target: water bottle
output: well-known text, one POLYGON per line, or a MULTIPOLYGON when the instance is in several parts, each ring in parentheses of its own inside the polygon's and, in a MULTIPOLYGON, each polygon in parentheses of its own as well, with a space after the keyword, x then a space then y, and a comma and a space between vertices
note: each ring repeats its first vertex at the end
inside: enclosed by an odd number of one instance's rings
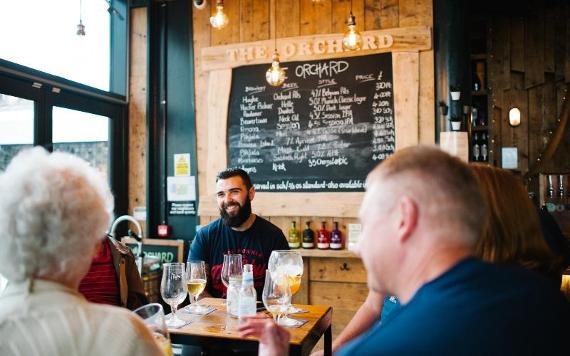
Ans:
POLYGON ((242 282, 239 291, 238 311, 237 314, 240 319, 244 317, 250 316, 254 316, 256 313, 256 291, 254 287, 253 280, 253 269, 251 264, 247 264, 243 266, 242 282))

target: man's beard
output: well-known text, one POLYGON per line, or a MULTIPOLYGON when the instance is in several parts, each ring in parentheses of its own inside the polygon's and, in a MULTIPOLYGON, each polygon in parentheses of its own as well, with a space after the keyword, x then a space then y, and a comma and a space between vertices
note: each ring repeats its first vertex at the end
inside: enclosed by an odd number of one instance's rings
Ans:
POLYGON ((230 204, 223 204, 220 209, 220 214, 222 221, 226 226, 233 227, 239 227, 248 219, 252 212, 251 207, 251 200, 246 196, 246 201, 242 207, 238 202, 234 202, 230 204), (233 205, 239 206, 237 212, 234 216, 229 215, 225 209, 233 205))

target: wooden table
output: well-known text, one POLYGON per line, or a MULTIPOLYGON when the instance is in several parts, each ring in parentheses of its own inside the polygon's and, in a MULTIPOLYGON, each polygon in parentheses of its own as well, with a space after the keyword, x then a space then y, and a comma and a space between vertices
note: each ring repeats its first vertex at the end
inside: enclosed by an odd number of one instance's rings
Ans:
MULTIPOLYGON (((228 316, 225 309, 224 299, 212 298, 203 298, 199 304, 216 306, 216 310, 208 315, 203 316, 186 313, 182 310, 177 313, 178 317, 192 322, 180 329, 169 329, 172 344, 198 345, 203 347, 214 346, 218 348, 227 346, 228 348, 246 350, 257 350, 258 346, 257 339, 252 337, 245 338, 240 336, 237 330, 239 320, 228 316)), ((332 339, 332 310, 331 306, 313 305, 296 305, 301 308, 308 309, 307 313, 293 314, 292 318, 307 320, 309 321, 299 328, 286 328, 291 333, 290 346, 290 355, 308 355, 324 333, 324 349, 325 355, 331 355, 332 339)))

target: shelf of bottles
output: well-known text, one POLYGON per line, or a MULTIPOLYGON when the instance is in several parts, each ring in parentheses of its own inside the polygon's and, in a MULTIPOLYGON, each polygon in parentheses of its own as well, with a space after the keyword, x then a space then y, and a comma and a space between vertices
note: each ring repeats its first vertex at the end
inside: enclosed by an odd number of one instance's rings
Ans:
POLYGON ((305 249, 334 250, 341 250, 345 248, 345 243, 341 230, 340 232, 338 222, 334 221, 332 230, 328 230, 325 221, 321 222, 320 229, 315 233, 311 227, 311 221, 307 221, 305 224, 305 228, 300 235, 295 221, 292 221, 288 233, 288 242, 291 249, 301 248, 305 249))
POLYGON ((466 113, 469 117, 470 129, 469 127, 470 139, 470 160, 476 162, 489 162, 489 154, 490 150, 489 139, 488 114, 488 98, 486 86, 486 55, 481 54, 471 56, 471 71, 472 75, 471 82, 471 106, 466 113))

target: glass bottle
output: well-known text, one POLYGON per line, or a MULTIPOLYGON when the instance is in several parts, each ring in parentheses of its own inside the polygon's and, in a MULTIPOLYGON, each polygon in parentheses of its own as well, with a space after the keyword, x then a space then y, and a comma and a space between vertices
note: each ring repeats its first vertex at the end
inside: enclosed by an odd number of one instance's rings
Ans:
POLYGON ((341 231, 338 228, 338 222, 334 221, 334 223, 333 221, 334 227, 331 233, 330 244, 330 249, 337 250, 339 250, 343 248, 343 243, 341 231))
POLYGON ((313 249, 314 247, 314 232, 311 230, 310 225, 310 221, 306 221, 306 228, 303 232, 303 240, 302 247, 306 249, 313 249))
POLYGON ((559 175, 558 199, 558 203, 556 209, 560 212, 565 210, 565 192, 564 179, 564 175, 559 175))
POLYGON ((295 249, 300 247, 301 243, 299 234, 297 230, 296 223, 295 221, 292 221, 291 226, 288 233, 288 243, 290 248, 295 249))
POLYGON ((254 316, 256 313, 256 304, 257 296, 256 291, 254 287, 253 280, 253 269, 251 264, 245 264, 243 267, 242 281, 241 286, 239 289, 239 296, 237 316, 240 318, 251 316, 254 316))
POLYGON ((488 158, 488 154, 487 137, 485 133, 485 132, 482 133, 480 149, 481 160, 485 162, 486 162, 488 158))
POLYGON ((480 159, 480 152, 479 137, 477 133, 475 133, 473 140, 473 153, 474 161, 479 161, 480 159))
POLYGON ((324 220, 321 224, 321 229, 318 231, 317 246, 318 249, 329 249, 330 245, 330 242, 329 231, 326 230, 326 223, 324 220))

